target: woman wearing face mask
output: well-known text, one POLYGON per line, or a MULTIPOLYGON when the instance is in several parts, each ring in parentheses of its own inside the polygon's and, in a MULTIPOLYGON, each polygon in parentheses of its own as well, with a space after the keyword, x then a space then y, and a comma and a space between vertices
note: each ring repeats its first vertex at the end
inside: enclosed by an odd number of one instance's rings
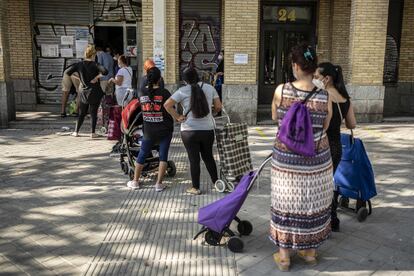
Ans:
MULTIPOLYGON (((320 63, 315 73, 313 82, 318 88, 327 90, 332 102, 332 118, 327 131, 334 170, 333 173, 335 173, 341 159, 342 151, 342 147, 340 139, 340 128, 343 120, 345 120, 346 127, 350 129, 354 129, 356 125, 356 121, 353 108, 350 99, 350 97, 346 89, 343 78, 341 66, 335 66, 331 63, 328 62, 324 63, 320 63)), ((334 196, 332 204, 331 225, 333 231, 339 231, 339 226, 340 222, 337 216, 338 192, 334 190, 334 196)))
POLYGON ((275 262, 280 270, 287 271, 290 267, 290 250, 298 250, 298 256, 308 264, 313 265, 317 263, 316 249, 328 238, 331 231, 330 222, 331 206, 333 189, 332 176, 332 162, 329 150, 329 144, 325 131, 328 128, 331 116, 331 104, 326 90, 317 90, 312 82, 314 73, 317 67, 317 58, 314 48, 305 44, 300 44, 292 48, 291 56, 292 68, 296 81, 279 85, 275 91, 272 106, 272 119, 279 122, 279 126, 285 123, 284 118, 288 119, 287 112, 293 104, 307 99, 306 105, 310 115, 314 138, 315 156, 305 156, 291 150, 277 137, 274 144, 271 177, 271 208, 270 239, 279 247, 279 251, 273 255, 275 262))
POLYGON ((216 70, 215 79, 215 87, 219 95, 220 100, 222 100, 222 85, 224 82, 224 50, 222 50, 218 56, 217 58, 219 62, 218 66, 216 70))

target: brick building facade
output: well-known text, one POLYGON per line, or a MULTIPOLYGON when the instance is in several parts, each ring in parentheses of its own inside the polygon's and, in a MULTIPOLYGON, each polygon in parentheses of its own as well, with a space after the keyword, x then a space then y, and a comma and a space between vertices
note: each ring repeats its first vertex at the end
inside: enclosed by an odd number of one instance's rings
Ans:
MULTIPOLYGON (((277 84, 287 80, 289 76, 287 53, 292 43, 303 40, 315 45, 320 61, 330 61, 341 66, 360 121, 380 121, 384 116, 414 115, 414 34, 411 29, 414 24, 414 1, 402 0, 300 0, 296 1, 244 0, 202 0, 198 1, 180 0, 164 0, 165 18, 163 49, 164 78, 168 88, 174 91, 180 84, 180 70, 191 64, 200 70, 200 75, 213 73, 217 66, 217 55, 222 48, 225 52, 225 80, 222 93, 224 105, 234 119, 254 124, 269 118, 271 96, 277 84)), ((76 61, 76 57, 66 59, 59 56, 52 58, 42 56, 41 43, 48 41, 42 33, 50 29, 55 35, 55 43, 61 29, 67 34, 73 26, 77 38, 78 30, 83 28, 89 31, 89 41, 96 41, 97 27, 106 32, 112 27, 123 26, 125 46, 132 41, 127 37, 129 28, 136 26, 138 36, 135 43, 138 48, 135 66, 141 67, 142 61, 154 55, 154 31, 154 0, 127 1, 73 0, 74 5, 85 5, 93 16, 80 20, 75 12, 72 18, 68 10, 67 22, 46 14, 43 6, 41 10, 34 2, 48 3, 47 0, 5 0, 0 3, 0 118, 1 126, 6 126, 8 120, 12 120, 15 110, 37 110, 59 104, 59 83, 64 66, 76 61), (124 14, 115 14, 122 7, 124 14)), ((56 0, 50 0, 50 6, 55 4, 56 0)))

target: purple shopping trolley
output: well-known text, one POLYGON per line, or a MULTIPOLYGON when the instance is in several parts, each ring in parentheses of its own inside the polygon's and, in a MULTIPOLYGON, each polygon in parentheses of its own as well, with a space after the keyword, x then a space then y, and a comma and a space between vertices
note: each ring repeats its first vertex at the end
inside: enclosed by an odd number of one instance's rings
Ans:
POLYGON ((271 159, 271 155, 269 155, 256 171, 251 171, 243 176, 233 192, 222 198, 210 204, 199 209, 198 218, 198 223, 203 225, 201 229, 194 238, 195 239, 203 233, 205 233, 204 240, 210 245, 220 245, 221 239, 227 233, 230 237, 227 243, 228 248, 233 252, 241 252, 244 246, 242 241, 230 228, 230 223, 234 220, 238 223, 237 230, 241 236, 244 235, 249 235, 253 230, 253 226, 249 221, 238 218, 237 215, 255 181, 265 166, 271 159))

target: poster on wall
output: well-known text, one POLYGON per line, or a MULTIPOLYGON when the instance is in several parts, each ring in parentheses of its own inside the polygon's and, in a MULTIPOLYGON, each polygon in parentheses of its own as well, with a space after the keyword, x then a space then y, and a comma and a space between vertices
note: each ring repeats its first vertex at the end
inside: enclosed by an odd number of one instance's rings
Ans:
POLYGON ((78 40, 84 40, 88 41, 89 39, 89 30, 87 29, 76 29, 75 35, 75 39, 78 40))
POLYGON ((78 58, 82 58, 84 57, 84 53, 88 45, 88 41, 86 40, 76 40, 76 45, 75 43, 76 49, 76 57, 78 58))
POLYGON ((64 45, 73 45, 73 36, 61 36, 61 44, 64 45))
POLYGON ((56 44, 42 44, 41 47, 41 51, 42 57, 59 57, 59 46, 56 44))
POLYGON ((234 64, 244 65, 248 64, 248 54, 244 54, 238 53, 239 54, 234 54, 234 64))
POLYGON ((153 4, 154 5, 153 10, 154 15, 153 26, 153 48, 154 62, 161 71, 164 75, 164 63, 165 57, 164 59, 165 39, 165 1, 154 1, 153 4))
POLYGON ((60 48, 61 56, 61 57, 70 58, 74 57, 73 56, 73 49, 71 48, 62 48, 61 50, 60 48))

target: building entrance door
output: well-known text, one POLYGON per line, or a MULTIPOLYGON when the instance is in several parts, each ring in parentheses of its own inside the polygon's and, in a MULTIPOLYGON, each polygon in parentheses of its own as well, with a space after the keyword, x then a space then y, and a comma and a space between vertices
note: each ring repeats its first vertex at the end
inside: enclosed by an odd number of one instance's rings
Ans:
POLYGON ((314 24, 310 24, 312 21, 312 7, 263 6, 263 12, 261 34, 261 45, 259 77, 258 114, 258 121, 263 121, 271 119, 271 104, 275 90, 278 85, 289 81, 293 81, 293 76, 291 68, 291 63, 289 59, 289 54, 292 47, 301 42, 306 42, 314 46, 315 44, 315 29, 314 24), (282 24, 279 20, 287 19, 282 24), (300 24, 300 22, 307 22, 308 24, 300 24))

